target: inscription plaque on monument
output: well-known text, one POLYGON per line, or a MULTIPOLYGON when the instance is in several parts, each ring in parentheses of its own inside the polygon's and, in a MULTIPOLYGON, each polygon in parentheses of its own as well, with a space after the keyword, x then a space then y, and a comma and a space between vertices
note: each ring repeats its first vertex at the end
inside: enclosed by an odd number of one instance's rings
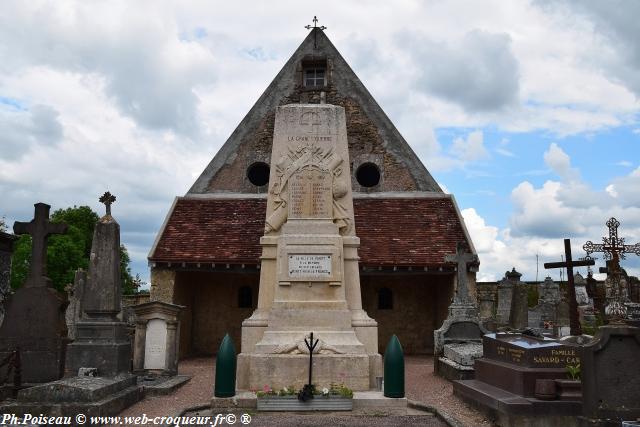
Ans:
POLYGON ((290 188, 289 201, 289 218, 332 218, 332 197, 331 193, 332 185, 332 175, 327 172, 311 170, 306 170, 297 173, 292 176, 289 183, 290 188))
POLYGON ((150 319, 147 326, 145 349, 144 369, 165 369, 166 359, 166 351, 167 331, 166 322, 161 319, 150 319))
POLYGON ((297 254, 289 255, 289 276, 293 278, 298 278, 302 277, 309 278, 321 278, 330 277, 332 273, 331 255, 317 255, 297 254))

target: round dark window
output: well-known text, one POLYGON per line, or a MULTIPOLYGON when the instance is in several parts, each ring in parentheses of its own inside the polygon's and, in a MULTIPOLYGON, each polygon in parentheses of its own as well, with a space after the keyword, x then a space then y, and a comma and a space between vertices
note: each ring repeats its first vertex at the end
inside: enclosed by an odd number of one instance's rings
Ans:
POLYGON ((358 167, 356 171, 356 177, 357 181, 361 186, 366 187, 373 187, 379 184, 380 178, 380 171, 377 165, 373 163, 364 163, 358 167))
POLYGON ((262 186, 266 185, 269 181, 270 168, 269 165, 263 162, 255 162, 248 167, 247 172, 247 176, 249 180, 253 185, 258 186, 262 186))

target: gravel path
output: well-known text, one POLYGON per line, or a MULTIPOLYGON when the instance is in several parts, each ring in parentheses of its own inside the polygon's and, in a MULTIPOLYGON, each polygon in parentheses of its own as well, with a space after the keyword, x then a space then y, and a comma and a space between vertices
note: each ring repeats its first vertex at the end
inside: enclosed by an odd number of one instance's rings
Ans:
MULTIPOLYGON (((433 358, 429 356, 407 356, 405 360, 406 378, 406 395, 408 399, 431 406, 457 420, 464 426, 491 426, 490 422, 480 413, 453 396, 451 383, 433 374, 433 358)), ((182 361, 179 366, 179 373, 193 376, 189 382, 172 394, 167 396, 149 397, 122 412, 120 416, 139 416, 145 413, 148 417, 165 416, 176 416, 186 408, 208 404, 213 393, 215 358, 195 358, 182 361)), ((250 425, 263 426, 309 426, 313 425, 332 426, 396 426, 407 425, 440 427, 445 425, 437 417, 412 415, 403 417, 374 417, 335 415, 297 415, 254 414, 250 425)), ((235 425, 243 425, 238 421, 235 425)))

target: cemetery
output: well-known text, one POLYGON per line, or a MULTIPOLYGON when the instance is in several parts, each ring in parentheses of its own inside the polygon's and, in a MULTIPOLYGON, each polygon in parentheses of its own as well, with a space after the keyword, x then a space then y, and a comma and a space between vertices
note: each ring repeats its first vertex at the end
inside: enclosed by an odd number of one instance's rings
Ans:
POLYGON ((18 417, 61 417, 69 425, 83 425, 76 417, 156 414, 171 417, 232 415, 242 422, 254 416, 256 424, 273 420, 324 424, 321 417, 331 414, 343 423, 379 418, 388 425, 589 426, 640 425, 640 282, 624 270, 626 257, 640 256, 640 243, 626 243, 623 221, 605 217, 608 236, 585 241, 579 255, 565 238, 564 252, 544 261, 547 277, 531 283, 512 266, 497 283, 476 280, 483 265, 452 194, 445 194, 325 34, 315 17, 307 37, 186 194, 175 199, 149 253, 150 294, 122 295, 120 214, 128 202, 107 191, 98 198, 105 210, 94 225, 88 267, 75 269, 74 281, 61 292, 54 288, 47 272, 48 237, 69 232, 67 224, 51 220, 49 204, 37 200, 32 220, 17 221, 0 238, 0 412, 18 417), (32 239, 28 277, 16 291, 9 286, 13 245, 21 234, 32 239), (594 254, 605 258, 604 281, 593 278, 594 254), (305 84, 309 70, 322 71, 322 84, 305 84), (554 269, 561 269, 567 280, 554 281, 554 269))

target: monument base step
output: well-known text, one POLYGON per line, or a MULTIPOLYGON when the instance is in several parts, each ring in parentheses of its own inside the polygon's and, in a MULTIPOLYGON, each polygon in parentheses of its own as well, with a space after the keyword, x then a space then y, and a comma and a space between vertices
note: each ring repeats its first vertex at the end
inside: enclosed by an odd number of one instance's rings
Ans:
MULTIPOLYGON (((260 390, 266 385, 274 389, 281 389, 285 387, 293 387, 300 390, 307 382, 309 373, 309 355, 301 354, 248 354, 240 353, 237 360, 237 388, 244 390, 260 390)), ((313 354, 313 382, 318 388, 329 387, 331 383, 341 383, 355 391, 363 391, 370 390, 375 383, 376 377, 382 374, 382 360, 379 354, 368 355, 364 354, 313 354)))
POLYGON ((437 361, 436 374, 450 381, 457 380, 467 380, 474 379, 475 373, 473 366, 468 366, 462 365, 445 357, 439 357, 437 361))
POLYGON ((453 381, 453 389, 454 395, 461 398, 466 402, 485 412, 490 418, 497 420, 499 425, 520 426, 534 427, 539 426, 578 426, 577 418, 582 412, 582 403, 578 401, 567 401, 557 400, 549 401, 521 396, 477 380, 467 380, 465 381, 453 381))
MULTIPOLYGON (((406 398, 390 398, 384 397, 383 392, 375 390, 354 392, 351 413, 359 415, 374 415, 378 416, 395 415, 409 415, 408 402, 406 398)), ((211 408, 213 412, 218 412, 223 409, 239 409, 254 410, 258 409, 256 393, 245 391, 238 391, 234 397, 224 398, 212 397, 211 402, 211 408)), ((284 411, 291 411, 291 409, 280 409, 284 411)), ((308 409, 310 411, 319 409, 308 409)), ((318 396, 318 400, 323 399, 318 396)))
POLYGON ((5 401, 0 404, 0 412, 14 414, 19 417, 29 414, 43 414, 59 416, 67 416, 71 417, 72 423, 71 425, 75 425, 75 415, 82 414, 88 417, 95 416, 111 416, 116 415, 125 409, 139 401, 143 398, 143 391, 141 386, 133 385, 95 401, 61 401, 61 399, 53 396, 48 401, 23 401, 19 400, 11 401, 5 401))
POLYGON ((191 375, 177 375, 172 377, 159 377, 151 381, 146 381, 144 377, 139 380, 139 384, 143 386, 145 397, 150 396, 161 396, 170 394, 191 380, 191 375))
POLYGON ((482 382, 518 395, 528 397, 534 397, 535 393, 535 384, 537 379, 564 379, 567 377, 566 368, 535 368, 520 366, 505 362, 493 360, 485 358, 475 360, 474 364, 475 374, 475 379, 482 382))

